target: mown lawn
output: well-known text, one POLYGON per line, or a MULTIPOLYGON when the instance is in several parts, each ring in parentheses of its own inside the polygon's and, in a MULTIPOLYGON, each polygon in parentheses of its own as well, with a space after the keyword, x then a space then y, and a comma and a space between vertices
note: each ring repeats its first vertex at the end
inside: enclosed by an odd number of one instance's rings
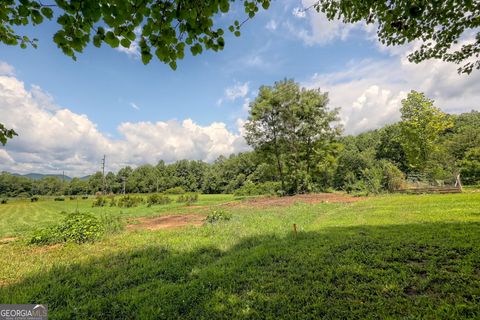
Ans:
MULTIPOLYGON (((57 222, 63 218, 62 212, 73 212, 76 210, 83 212, 89 212, 99 215, 113 215, 127 218, 134 217, 157 215, 174 212, 182 212, 190 209, 183 203, 178 203, 175 201, 178 196, 174 195, 169 195, 173 202, 167 205, 155 206, 149 207, 145 204, 138 207, 130 208, 122 208, 106 206, 102 207, 92 207, 94 198, 82 200, 80 196, 76 200, 71 200, 67 197, 62 201, 55 201, 51 198, 42 197, 38 202, 31 202, 30 199, 12 199, 6 204, 0 204, 0 237, 16 236, 31 232, 37 228, 49 226, 53 223, 57 222)), ((220 194, 218 195, 201 195, 198 202, 194 203, 195 206, 208 206, 235 200, 234 195, 228 195, 220 194)))
MULTIPOLYGON (((0 303, 43 303, 48 305, 51 319, 314 319, 370 318, 447 319, 480 319, 480 193, 453 195, 383 196, 347 204, 297 204, 290 207, 265 208, 237 207, 229 209, 233 216, 231 221, 199 227, 158 231, 120 232, 94 244, 43 247, 29 246, 19 241, 0 246, 2 257, 0 303), (298 224, 299 231, 297 239, 292 236, 292 223, 298 224)), ((6 223, 2 212, 0 216, 2 225, 6 223)))

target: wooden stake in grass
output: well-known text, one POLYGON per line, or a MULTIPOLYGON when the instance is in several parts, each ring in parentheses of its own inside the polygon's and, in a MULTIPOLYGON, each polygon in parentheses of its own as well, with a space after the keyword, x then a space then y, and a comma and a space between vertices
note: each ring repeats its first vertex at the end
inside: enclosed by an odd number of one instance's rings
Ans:
POLYGON ((297 225, 295 224, 293 224, 293 233, 295 240, 297 237, 297 225))

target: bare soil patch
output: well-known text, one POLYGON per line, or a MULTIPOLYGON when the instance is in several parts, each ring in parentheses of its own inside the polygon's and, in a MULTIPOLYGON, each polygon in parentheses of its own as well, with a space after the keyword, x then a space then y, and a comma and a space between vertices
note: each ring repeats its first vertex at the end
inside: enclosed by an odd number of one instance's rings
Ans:
POLYGON ((130 224, 127 226, 127 230, 137 230, 141 229, 152 230, 156 230, 174 228, 181 227, 189 225, 202 225, 206 219, 206 215, 194 214, 185 214, 181 215, 169 215, 153 217, 146 217, 134 219, 135 224, 130 224))
MULTIPOLYGON (((222 204, 216 206, 261 208, 272 207, 284 207, 293 205, 296 203, 305 203, 309 204, 324 203, 349 203, 364 200, 364 197, 353 197, 348 195, 337 193, 322 193, 320 194, 307 194, 284 197, 262 197, 250 199, 239 202, 231 202, 222 204)), ((184 214, 176 214, 151 217, 144 217, 132 219, 125 229, 129 230, 157 230, 175 228, 190 225, 202 225, 206 218, 206 214, 190 213, 184 214)), ((207 206, 191 206, 186 207, 187 211, 193 210, 202 212, 211 209, 207 206)))
POLYGON ((269 207, 281 207, 290 206, 296 203, 305 203, 309 204, 326 203, 349 203, 354 202, 361 201, 365 199, 365 197, 355 197, 344 194, 336 193, 321 193, 317 194, 305 194, 292 196, 280 197, 263 197, 259 198, 249 199, 243 202, 237 204, 231 203, 230 206, 238 205, 242 207, 262 207, 260 208, 269 207))
POLYGON ((4 238, 0 238, 0 245, 2 244, 6 244, 14 241, 18 238, 15 237, 8 237, 4 238))

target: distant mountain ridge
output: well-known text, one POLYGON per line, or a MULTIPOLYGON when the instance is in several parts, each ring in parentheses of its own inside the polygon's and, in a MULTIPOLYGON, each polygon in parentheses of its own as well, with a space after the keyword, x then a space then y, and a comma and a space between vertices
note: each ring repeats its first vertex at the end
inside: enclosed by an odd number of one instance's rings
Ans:
MULTIPOLYGON (((34 173, 22 174, 12 173, 12 175, 16 176, 25 177, 34 180, 39 180, 46 177, 52 177, 60 179, 65 179, 65 181, 69 181, 73 178, 66 175, 64 176, 61 174, 46 174, 34 173)), ((91 176, 89 175, 87 176, 81 177, 78 179, 85 180, 89 180, 87 179, 91 176)))

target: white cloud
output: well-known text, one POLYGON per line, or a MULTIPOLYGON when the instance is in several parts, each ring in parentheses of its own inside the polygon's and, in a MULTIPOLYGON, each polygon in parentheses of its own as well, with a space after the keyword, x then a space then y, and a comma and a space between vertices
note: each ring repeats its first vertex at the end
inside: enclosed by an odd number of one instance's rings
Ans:
POLYGON ((140 110, 139 106, 133 102, 131 102, 130 105, 133 109, 138 110, 140 110))
POLYGON ((273 19, 272 19, 265 25, 267 26, 265 26, 267 30, 274 31, 276 30, 278 26, 277 22, 273 19))
POLYGON ((2 62, 0 60, 0 76, 4 75, 7 76, 12 76, 15 74, 15 70, 13 66, 9 65, 8 63, 2 62))
POLYGON ((300 18, 305 18, 306 16, 306 12, 305 8, 303 8, 295 7, 292 11, 292 13, 295 17, 300 18))
POLYGON ((169 162, 181 159, 197 159, 211 162, 219 156, 247 150, 248 148, 243 138, 240 134, 229 131, 224 123, 216 122, 206 126, 201 126, 189 119, 183 121, 129 122, 120 124, 118 128, 121 138, 116 140, 99 131, 96 125, 85 115, 81 115, 64 108, 52 108, 53 99, 38 87, 27 89, 23 82, 12 76, 0 76, 0 108, 1 120, 7 127, 15 129, 19 135, 8 142, 6 146, 0 149, 0 171, 5 170, 23 173, 34 171, 48 173, 64 171, 69 175, 78 176, 89 174, 99 169, 100 159, 106 153, 108 170, 116 170, 125 165, 136 165, 144 163, 154 163, 161 159, 169 162), (45 100, 45 95, 51 99, 45 100))
POLYGON ((359 133, 366 130, 378 128, 388 123, 392 123, 399 120, 400 114, 401 101, 411 89, 423 92, 430 98, 434 99, 437 106, 446 112, 451 113, 467 112, 473 109, 480 110, 480 93, 478 85, 480 81, 480 72, 474 72, 470 75, 458 75, 457 70, 457 65, 437 60, 430 60, 417 64, 410 63, 406 57, 411 47, 391 51, 391 58, 381 61, 361 61, 351 62, 344 70, 332 73, 316 74, 303 84, 308 87, 319 87, 324 91, 328 91, 332 106, 341 107, 340 115, 345 127, 345 132, 351 134, 359 133))
POLYGON ((248 95, 249 91, 249 82, 239 83, 241 82, 236 82, 233 86, 227 87, 224 92, 224 96, 221 98, 217 100, 217 105, 221 105, 225 100, 233 102, 240 98, 244 98, 248 95))
POLYGON ((359 28, 362 24, 345 24, 338 20, 329 21, 323 12, 318 12, 311 6, 318 0, 302 0, 303 8, 294 8, 292 14, 296 17, 302 19, 298 22, 289 20, 282 24, 291 35, 300 39, 307 45, 309 46, 318 44, 323 45, 331 42, 337 39, 345 40, 353 30, 359 28))
POLYGON ((249 90, 249 82, 244 82, 246 83, 238 83, 233 86, 226 89, 225 91, 225 95, 227 99, 233 101, 237 99, 238 98, 243 98, 248 94, 249 90))

